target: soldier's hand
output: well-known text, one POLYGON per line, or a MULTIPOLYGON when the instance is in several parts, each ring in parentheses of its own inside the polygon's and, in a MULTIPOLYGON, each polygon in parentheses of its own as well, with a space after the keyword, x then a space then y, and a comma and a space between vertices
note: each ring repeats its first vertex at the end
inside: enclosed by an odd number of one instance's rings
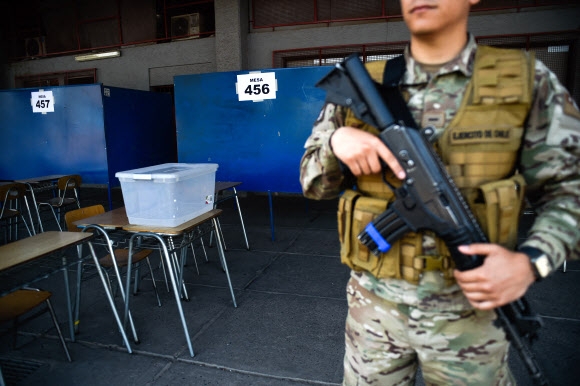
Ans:
POLYGON ((459 247, 460 252, 470 255, 486 255, 483 265, 474 269, 463 271, 455 270, 454 275, 468 300, 475 308, 483 310, 491 310, 516 300, 523 296, 531 284, 536 280, 528 256, 522 253, 510 251, 496 244, 473 244, 459 247))
POLYGON ((378 137, 365 131, 350 127, 340 127, 335 131, 331 137, 331 146, 336 157, 340 159, 350 170, 355 176, 380 173, 381 169, 380 158, 384 161, 399 178, 404 178, 406 174, 396 158, 378 137))

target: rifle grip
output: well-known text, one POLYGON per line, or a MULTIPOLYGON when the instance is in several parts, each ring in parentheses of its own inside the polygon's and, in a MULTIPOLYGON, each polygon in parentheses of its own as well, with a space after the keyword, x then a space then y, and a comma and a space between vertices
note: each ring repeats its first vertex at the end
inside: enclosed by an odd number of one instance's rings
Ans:
POLYGON ((460 271, 464 271, 476 268, 482 265, 485 257, 481 255, 467 255, 460 253, 462 252, 456 251, 460 256, 459 260, 452 255, 456 268, 460 271))
POLYGON ((465 255, 457 249, 461 245, 468 245, 474 242, 475 238, 471 234, 467 228, 463 228, 459 233, 453 233, 445 235, 442 237, 448 247, 449 251, 457 269, 461 271, 469 270, 480 266, 484 263, 485 256, 481 255, 465 255))

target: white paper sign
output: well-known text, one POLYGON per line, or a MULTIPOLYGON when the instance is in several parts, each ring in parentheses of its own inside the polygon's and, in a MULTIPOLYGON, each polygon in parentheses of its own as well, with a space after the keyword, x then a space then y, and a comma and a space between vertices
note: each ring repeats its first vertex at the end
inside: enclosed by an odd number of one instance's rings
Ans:
POLYGON ((38 92, 31 92, 31 101, 32 109, 33 113, 40 113, 45 114, 48 112, 54 112, 54 97, 52 91, 39 90, 38 92))
POLYGON ((239 101, 252 101, 256 102, 265 100, 266 99, 276 99, 277 84, 274 72, 262 73, 257 72, 255 73, 237 75, 236 92, 237 92, 239 101))

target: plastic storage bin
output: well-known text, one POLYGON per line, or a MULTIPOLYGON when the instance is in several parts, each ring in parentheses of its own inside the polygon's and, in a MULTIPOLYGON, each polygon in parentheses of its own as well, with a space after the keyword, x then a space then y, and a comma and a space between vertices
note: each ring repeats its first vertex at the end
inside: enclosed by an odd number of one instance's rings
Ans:
POLYGON ((131 224, 170 227, 177 226, 213 209, 214 205, 215 174, 219 164, 202 164, 168 163, 149 167, 120 172, 114 174, 120 181, 128 219, 131 224))

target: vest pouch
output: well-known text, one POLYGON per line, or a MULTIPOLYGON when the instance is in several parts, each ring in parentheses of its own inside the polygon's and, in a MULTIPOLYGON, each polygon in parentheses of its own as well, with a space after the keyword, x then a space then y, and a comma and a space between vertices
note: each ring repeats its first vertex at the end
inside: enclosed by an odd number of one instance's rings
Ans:
POLYGON ((338 236, 341 247, 341 259, 342 263, 348 265, 352 270, 354 267, 351 262, 344 257, 350 255, 351 249, 351 244, 352 222, 355 203, 361 194, 353 190, 345 190, 345 191, 340 198, 338 203, 337 218, 338 236))
POLYGON ((388 203, 385 199, 370 197, 361 197, 356 201, 353 217, 351 241, 352 245, 351 253, 349 257, 353 264, 360 269, 372 272, 377 269, 380 258, 373 254, 370 250, 360 243, 357 237, 374 218, 385 211, 388 203))
POLYGON ((375 256, 371 251, 360 242, 357 237, 372 220, 386 210, 388 201, 383 199, 371 197, 359 197, 355 205, 352 221, 351 234, 350 240, 351 248, 348 255, 343 256, 344 259, 349 260, 356 271, 364 271, 375 272, 379 264, 379 257, 375 256))
POLYGON ((371 221, 386 210, 388 203, 388 199, 360 196, 355 203, 350 230, 350 234, 347 240, 348 227, 345 230, 345 238, 341 248, 341 258, 342 262, 357 271, 367 271, 379 278, 394 277, 400 278, 400 243, 395 243, 387 253, 379 256, 374 255, 371 251, 358 240, 358 236, 371 221))
POLYGON ((476 196, 472 206, 479 221, 490 242, 502 245, 507 248, 512 249, 517 245, 518 227, 520 217, 524 202, 525 179, 520 175, 515 175, 508 179, 487 183, 480 186, 476 189, 476 196))

